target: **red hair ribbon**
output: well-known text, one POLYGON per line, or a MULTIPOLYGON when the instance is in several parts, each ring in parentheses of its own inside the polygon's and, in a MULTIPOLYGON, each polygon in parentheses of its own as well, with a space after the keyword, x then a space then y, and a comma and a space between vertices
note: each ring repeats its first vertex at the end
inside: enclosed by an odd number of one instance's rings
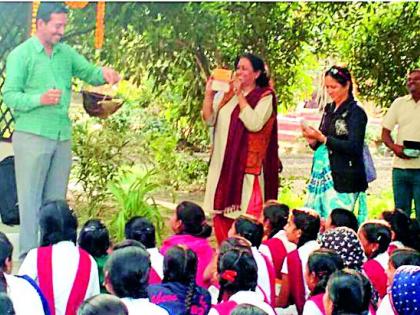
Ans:
POLYGON ((233 270, 226 270, 221 274, 221 278, 225 280, 230 282, 234 282, 237 275, 237 272, 233 270))

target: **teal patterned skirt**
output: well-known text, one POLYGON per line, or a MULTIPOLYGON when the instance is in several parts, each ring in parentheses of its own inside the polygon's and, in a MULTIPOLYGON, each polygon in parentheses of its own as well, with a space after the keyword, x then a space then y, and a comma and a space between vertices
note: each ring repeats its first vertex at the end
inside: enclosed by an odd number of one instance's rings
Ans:
POLYGON ((327 147, 324 145, 320 145, 317 149, 314 154, 310 181, 307 188, 307 199, 304 207, 313 208, 325 220, 331 211, 336 208, 343 208, 351 211, 355 211, 357 200, 358 202, 358 214, 357 216, 359 224, 365 221, 367 217, 367 213, 366 194, 363 192, 359 193, 339 193, 334 188, 327 147))

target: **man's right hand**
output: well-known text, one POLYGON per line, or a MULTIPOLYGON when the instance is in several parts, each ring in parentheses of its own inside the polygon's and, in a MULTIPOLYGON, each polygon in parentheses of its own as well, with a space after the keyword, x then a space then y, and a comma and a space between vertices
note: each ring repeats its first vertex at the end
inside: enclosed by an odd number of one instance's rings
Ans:
POLYGON ((393 150, 394 154, 400 158, 405 159, 410 159, 409 157, 404 154, 403 149, 404 151, 404 146, 396 144, 395 143, 392 147, 392 152, 393 150))
POLYGON ((42 95, 40 101, 41 105, 48 106, 56 105, 60 102, 61 94, 62 94, 61 90, 55 89, 51 89, 42 95))

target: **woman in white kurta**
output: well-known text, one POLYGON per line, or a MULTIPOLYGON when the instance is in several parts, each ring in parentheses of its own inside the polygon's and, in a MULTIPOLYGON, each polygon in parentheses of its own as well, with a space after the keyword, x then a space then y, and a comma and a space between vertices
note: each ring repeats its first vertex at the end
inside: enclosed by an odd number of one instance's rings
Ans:
POLYGON ((223 94, 217 94, 211 89, 212 78, 207 82, 206 93, 202 111, 204 119, 208 125, 214 127, 213 144, 205 195, 204 206, 205 211, 215 213, 214 224, 216 236, 219 243, 225 238, 234 219, 244 212, 258 217, 261 215, 263 200, 277 197, 278 181, 277 132, 275 95, 272 89, 268 87, 268 80, 263 61, 254 55, 247 54, 237 59, 236 65, 236 74, 231 86, 231 90, 223 94), (269 184, 267 188, 267 176, 269 176, 269 184))

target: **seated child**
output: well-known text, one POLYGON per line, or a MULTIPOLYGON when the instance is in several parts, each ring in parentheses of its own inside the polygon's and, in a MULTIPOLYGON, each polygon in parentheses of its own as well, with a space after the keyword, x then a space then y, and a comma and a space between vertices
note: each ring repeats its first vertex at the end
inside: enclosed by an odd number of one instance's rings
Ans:
POLYGON ((149 286, 148 291, 151 302, 158 305, 167 310, 170 315, 180 315, 189 314, 194 315, 207 314, 211 306, 211 298, 209 292, 205 289, 196 285, 197 257, 193 251, 181 245, 170 248, 166 253, 164 259, 164 272, 163 283, 149 286))
POLYGON ((74 314, 83 301, 88 298, 99 293, 99 287, 98 268, 94 259, 83 249, 76 247, 77 229, 77 219, 65 201, 52 201, 42 206, 40 210, 40 247, 29 251, 20 268, 19 275, 27 275, 33 279, 39 286, 46 298, 52 314, 60 315, 69 313, 74 314))
POLYGON ((323 305, 323 298, 329 277, 336 271, 342 270, 344 266, 341 258, 335 251, 328 249, 319 249, 314 251, 309 255, 308 262, 305 274, 305 281, 311 293, 309 298, 304 305, 303 315, 322 315, 326 313, 323 305))
POLYGON ((320 217, 315 211, 308 209, 293 209, 285 228, 286 234, 289 241, 297 244, 297 249, 288 254, 282 268, 282 284, 278 303, 280 307, 287 307, 291 301, 296 306, 298 314, 302 314, 303 310, 304 304, 310 292, 304 280, 304 276, 309 256, 313 251, 320 248, 317 238, 320 227, 320 217))
POLYGON ((398 268, 395 272, 392 284, 390 288, 389 297, 382 302, 378 310, 377 315, 386 315, 390 314, 407 315, 414 315, 419 314, 420 306, 420 266, 404 265, 398 268))
POLYGON ((124 303, 120 299, 115 296, 108 294, 100 294, 90 298, 83 302, 83 303, 79 308, 77 315, 129 315, 128 310, 124 303))
POLYGON ((413 248, 418 250, 418 244, 420 241, 420 233, 413 233, 412 228, 413 223, 405 212, 399 209, 396 209, 392 211, 384 211, 381 215, 383 220, 389 223, 392 233, 392 240, 388 248, 388 254, 391 255, 394 250, 398 248, 409 247, 413 248))
POLYGON ((264 209, 264 231, 266 238, 259 248, 260 252, 270 259, 273 265, 276 273, 276 278, 281 278, 281 270, 284 260, 288 253, 297 248, 296 245, 288 240, 284 228, 287 223, 289 212, 289 206, 275 202, 270 202, 264 209))
MULTIPOLYGON (((392 253, 389 259, 388 267, 387 272, 387 278, 388 276, 387 285, 389 289, 392 285, 395 272, 400 266, 407 265, 420 266, 420 252, 410 248, 402 248, 400 249, 395 249, 392 253)), ((383 299, 380 304, 377 313, 378 314, 386 315, 384 314, 390 314, 389 310, 392 310, 389 291, 383 299)))
POLYGON ((208 239, 213 229, 206 223, 203 209, 195 203, 184 201, 178 205, 174 214, 171 219, 171 227, 175 234, 164 240, 160 251, 164 256, 168 249, 176 245, 184 245, 196 253, 198 260, 198 264, 196 277, 197 285, 207 287, 209 283, 204 283, 203 276, 204 271, 211 261, 213 256, 213 250, 208 239))
POLYGON ((391 230, 388 223, 383 220, 371 220, 363 223, 359 229, 358 235, 364 251, 368 259, 363 265, 363 270, 382 299, 385 296, 387 287, 387 279, 386 270, 388 265, 389 255, 387 251, 391 240, 391 230))
POLYGON ((235 307, 242 304, 250 304, 259 308, 269 315, 275 315, 275 312, 271 306, 264 301, 264 297, 259 293, 255 292, 257 284, 257 265, 253 256, 248 250, 239 249, 234 248, 219 257, 218 266, 217 270, 219 279, 220 289, 218 300, 218 304, 213 306, 209 313, 213 315, 229 315, 235 307))
POLYGON ((120 247, 114 250, 110 256, 104 268, 105 276, 105 285, 109 293, 118 296, 127 307, 129 315, 153 314, 156 315, 168 315, 167 311, 149 301, 147 290, 150 270, 150 257, 144 246, 138 242, 134 243, 125 247, 120 247))
POLYGON ((239 235, 248 240, 251 244, 251 250, 258 267, 258 287, 262 289, 267 301, 274 306, 275 302, 275 271, 271 261, 258 250, 261 244, 263 235, 263 224, 259 222, 249 215, 243 215, 234 221, 234 222, 229 232, 229 236, 239 235))
POLYGON ((337 314, 341 314, 362 315, 366 314, 365 305, 365 297, 364 282, 362 277, 359 272, 351 269, 344 269, 344 270, 334 272, 328 281, 323 301, 325 312, 326 315, 337 314))
POLYGON ((358 222, 356 217, 354 213, 353 212, 346 209, 338 208, 332 210, 327 219, 325 223, 325 231, 339 227, 345 226, 351 229, 357 233, 358 229, 358 222))
POLYGON ((155 227, 148 219, 144 217, 137 216, 132 218, 126 223, 125 228, 125 239, 132 239, 141 242, 147 249, 150 255, 151 263, 151 269, 150 273, 149 284, 153 284, 160 283, 163 277, 163 255, 159 251, 156 245, 155 227))
POLYGON ((45 303, 46 300, 38 294, 39 287, 31 281, 20 277, 11 275, 12 267, 12 262, 13 246, 7 237, 3 232, 0 232, 0 292, 5 294, 2 300, 3 304, 3 308, 0 307, 0 310, 4 310, 0 314, 10 314, 5 311, 8 309, 13 310, 13 314, 22 315, 30 314, 39 315, 45 315, 49 310, 47 305, 43 306, 43 298, 45 303), (9 301, 6 297, 10 298, 9 301))
POLYGON ((96 262, 98 267, 98 271, 100 287, 100 292, 105 293, 107 292, 104 286, 104 279, 103 268, 108 258, 108 253, 110 246, 110 241, 109 232, 105 225, 99 220, 95 219, 91 219, 86 222, 83 226, 79 234, 78 245, 87 252, 94 258, 96 262))

